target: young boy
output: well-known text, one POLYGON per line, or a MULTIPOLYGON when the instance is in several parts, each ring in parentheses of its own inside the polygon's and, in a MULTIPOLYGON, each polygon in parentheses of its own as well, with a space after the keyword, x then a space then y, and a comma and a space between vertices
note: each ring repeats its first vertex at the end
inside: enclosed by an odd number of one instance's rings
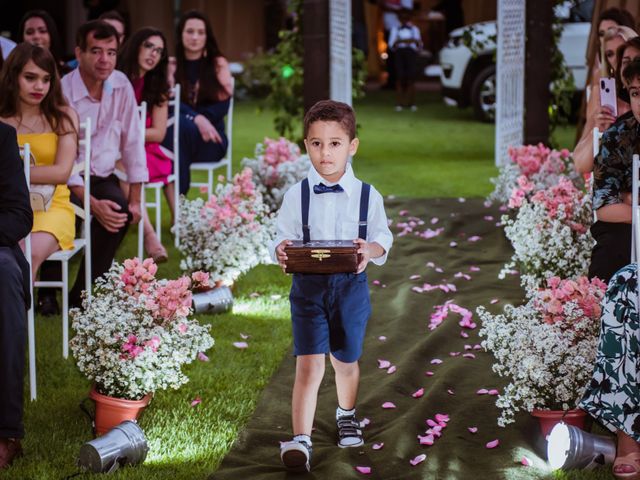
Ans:
POLYGON ((284 270, 288 261, 284 248, 294 240, 300 240, 308 234, 311 240, 351 240, 358 245, 359 263, 356 274, 294 274, 290 296, 296 370, 292 399, 293 440, 281 445, 281 460, 292 471, 309 471, 312 442, 310 437, 316 408, 318 390, 325 370, 325 356, 328 352, 334 369, 338 401, 336 416, 339 448, 363 446, 362 431, 354 413, 359 380, 358 360, 361 354, 366 325, 371 312, 368 284, 365 269, 370 260, 379 265, 384 264, 393 239, 389 229, 381 194, 356 178, 348 161, 350 156, 356 153, 359 143, 355 135, 355 116, 351 106, 333 101, 320 101, 309 110, 304 119, 304 142, 313 166, 306 179, 292 187, 285 195, 277 220, 277 236, 274 243, 276 259, 284 270), (303 209, 308 211, 308 232, 303 232, 303 209), (312 193, 303 196, 303 191, 312 193))
POLYGON ((420 31, 411 21, 412 10, 402 9, 398 15, 400 21, 400 25, 393 28, 390 33, 388 44, 394 52, 394 60, 396 71, 396 111, 402 111, 403 107, 410 108, 412 112, 417 110, 415 103, 415 82, 417 74, 417 52, 422 49, 422 43, 420 31))

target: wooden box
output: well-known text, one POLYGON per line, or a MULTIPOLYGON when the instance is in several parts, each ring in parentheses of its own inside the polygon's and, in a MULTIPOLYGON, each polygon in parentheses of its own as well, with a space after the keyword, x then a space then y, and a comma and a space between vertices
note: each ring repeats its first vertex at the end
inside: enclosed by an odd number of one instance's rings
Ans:
POLYGON ((285 252, 288 258, 286 265, 286 273, 302 273, 321 274, 344 273, 356 273, 359 259, 357 252, 359 245, 350 240, 318 240, 305 243, 302 241, 293 241, 293 244, 285 247, 285 252))

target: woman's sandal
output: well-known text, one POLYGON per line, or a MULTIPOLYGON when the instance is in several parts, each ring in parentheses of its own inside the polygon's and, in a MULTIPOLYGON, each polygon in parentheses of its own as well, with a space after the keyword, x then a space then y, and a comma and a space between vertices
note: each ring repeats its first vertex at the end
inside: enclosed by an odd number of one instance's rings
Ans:
POLYGON ((613 476, 619 479, 630 480, 640 480, 640 452, 633 452, 624 456, 619 456, 615 458, 613 465, 613 476), (625 466, 633 468, 633 471, 627 472, 622 471, 617 473, 615 468, 625 466))

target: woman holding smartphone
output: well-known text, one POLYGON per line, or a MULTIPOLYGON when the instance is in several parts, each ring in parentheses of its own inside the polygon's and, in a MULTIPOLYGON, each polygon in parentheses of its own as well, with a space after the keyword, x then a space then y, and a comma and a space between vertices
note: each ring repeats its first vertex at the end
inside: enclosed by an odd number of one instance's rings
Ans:
POLYGON ((618 26, 607 30, 602 41, 602 48, 608 77, 603 75, 592 89, 587 107, 586 120, 582 136, 575 148, 573 154, 574 164, 577 171, 581 173, 590 173, 593 169, 593 129, 597 126, 600 132, 607 130, 620 116, 630 111, 628 100, 621 98, 612 91, 614 87, 609 86, 609 92, 601 91, 601 82, 606 78, 615 78, 618 74, 619 61, 617 57, 619 48, 631 39, 637 37, 637 33, 628 27, 618 26), (616 111, 606 104, 613 102, 612 98, 616 98, 616 111))

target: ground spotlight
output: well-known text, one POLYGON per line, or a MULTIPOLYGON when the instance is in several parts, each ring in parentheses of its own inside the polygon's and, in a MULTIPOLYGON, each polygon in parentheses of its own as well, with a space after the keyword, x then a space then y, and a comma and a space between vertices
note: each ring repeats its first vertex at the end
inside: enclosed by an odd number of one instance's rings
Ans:
POLYGON ((233 297, 230 288, 226 286, 220 286, 207 291, 193 294, 192 298, 194 311, 197 313, 223 313, 231 310, 233 303, 233 297))
POLYGON ((550 465, 553 469, 590 469, 613 462, 616 454, 616 444, 612 437, 590 434, 574 426, 562 422, 554 426, 548 437, 547 450, 547 455, 550 465))
POLYGON ((80 448, 78 464, 81 468, 97 473, 110 473, 125 465, 136 465, 144 461, 149 450, 145 436, 141 428, 134 421, 124 421, 102 436, 86 443, 80 448))

